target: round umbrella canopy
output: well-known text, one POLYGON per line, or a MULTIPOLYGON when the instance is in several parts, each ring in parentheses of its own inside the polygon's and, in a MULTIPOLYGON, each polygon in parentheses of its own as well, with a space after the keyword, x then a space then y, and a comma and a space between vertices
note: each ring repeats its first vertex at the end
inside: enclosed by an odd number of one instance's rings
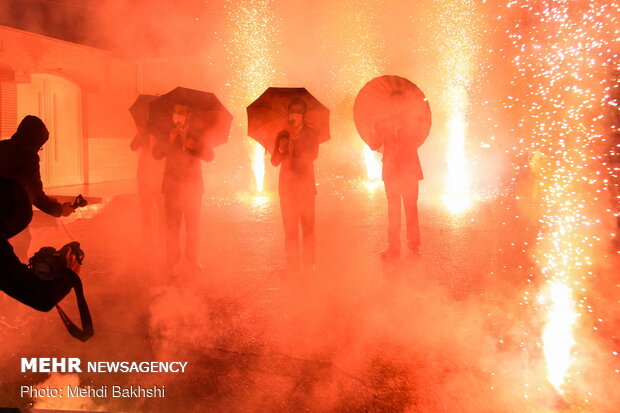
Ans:
POLYGON ((371 149, 376 150, 380 148, 383 143, 383 138, 380 133, 375 133, 382 125, 397 120, 403 122, 411 133, 407 135, 414 139, 417 147, 423 144, 429 133, 431 125, 431 113, 429 104, 423 92, 413 83, 407 79, 393 75, 383 75, 370 81, 359 91, 354 104, 354 120, 358 133, 371 149))
POLYGON ((190 111, 191 121, 188 127, 199 129, 195 134, 202 137, 204 144, 214 147, 227 142, 233 117, 214 94, 206 92, 182 87, 178 87, 163 95, 158 97, 150 102, 147 129, 159 139, 166 139, 173 124, 172 116, 175 104, 187 105, 190 111))
POLYGON ((288 107, 291 101, 296 98, 303 99, 307 105, 307 110, 304 116, 304 123, 319 132, 319 144, 330 139, 329 124, 329 110, 304 88, 292 88, 270 87, 257 99, 247 107, 248 125, 248 136, 260 143, 269 153, 273 152, 278 133, 287 127, 288 117, 288 107))
POLYGON ((136 125, 139 129, 144 129, 147 127, 147 123, 149 111, 149 103, 158 97, 154 95, 144 94, 140 94, 131 106, 129 110, 133 118, 136 125))

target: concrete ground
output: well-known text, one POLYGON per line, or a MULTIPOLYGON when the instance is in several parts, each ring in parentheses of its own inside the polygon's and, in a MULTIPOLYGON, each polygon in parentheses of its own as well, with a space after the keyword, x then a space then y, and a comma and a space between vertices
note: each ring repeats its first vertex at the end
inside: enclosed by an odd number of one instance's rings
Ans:
MULTIPOLYGON (((57 314, 34 312, 5 297, 1 300, 3 353, 0 405, 7 406, 138 412, 269 411, 339 411, 501 412, 548 411, 611 411, 615 401, 606 390, 619 384, 617 359, 610 355, 619 348, 612 327, 601 328, 594 338, 586 331, 588 360, 597 362, 596 374, 577 363, 581 376, 574 379, 573 391, 560 396, 546 381, 540 338, 543 319, 536 303, 523 297, 536 294, 543 285, 529 256, 537 231, 509 197, 496 197, 477 202, 471 210, 456 218, 423 193, 420 200, 421 256, 383 264, 378 255, 386 243, 386 207, 382 187, 372 192, 359 182, 342 180, 320 185, 316 203, 317 270, 316 274, 284 274, 277 270, 285 261, 277 195, 223 194, 203 197, 201 255, 202 271, 180 266, 173 274, 162 270, 163 238, 158 228, 150 248, 141 235, 139 207, 132 182, 111 183, 87 188, 57 188, 59 196, 79 193, 104 200, 72 217, 56 220, 39 217, 32 224, 33 239, 30 254, 43 245, 59 246, 73 239, 81 241, 86 257, 81 274, 95 323, 95 337, 83 344, 66 334, 57 314), (186 374, 118 374, 84 373, 77 375, 19 373, 19 358, 32 357, 79 357, 84 361, 188 361, 186 374), (18 386, 79 384, 92 386, 111 385, 166 386, 166 398, 19 398, 18 386), (583 399, 584 389, 590 389, 589 402, 583 399)), ((74 298, 70 295, 61 306, 76 318, 74 298)), ((598 297, 601 308, 608 298, 604 291, 598 297)), ((606 312, 613 320, 618 310, 606 312)), ((590 323, 587 313, 582 324, 590 323)))

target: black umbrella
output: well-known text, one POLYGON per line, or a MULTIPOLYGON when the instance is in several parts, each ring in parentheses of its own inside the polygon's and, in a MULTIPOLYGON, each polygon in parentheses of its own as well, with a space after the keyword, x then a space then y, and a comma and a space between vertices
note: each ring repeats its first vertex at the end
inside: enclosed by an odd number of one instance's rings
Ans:
POLYGON ((294 98, 304 99, 308 107, 305 116, 305 123, 319 132, 319 144, 330 139, 329 120, 330 111, 305 88, 269 87, 264 93, 247 107, 248 123, 248 135, 259 143, 269 152, 273 152, 277 134, 287 126, 288 116, 288 106, 294 98))
POLYGON ((158 97, 154 95, 144 94, 140 94, 131 106, 129 110, 133 118, 136 125, 139 129, 144 129, 147 127, 147 123, 149 112, 149 103, 158 97))
POLYGON ((182 87, 178 87, 150 102, 147 129, 159 139, 167 139, 170 129, 173 125, 172 116, 175 104, 187 105, 194 120, 193 125, 199 125, 200 130, 199 135, 203 137, 205 144, 212 147, 220 145, 227 142, 233 117, 214 94, 206 92, 182 87))

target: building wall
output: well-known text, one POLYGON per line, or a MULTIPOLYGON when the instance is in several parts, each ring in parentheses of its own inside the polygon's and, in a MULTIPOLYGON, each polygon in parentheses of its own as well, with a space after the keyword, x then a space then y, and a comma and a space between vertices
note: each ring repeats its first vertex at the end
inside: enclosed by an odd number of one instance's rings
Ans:
POLYGON ((138 68, 135 63, 120 59, 106 51, 67 42, 11 28, 0 26, 0 138, 9 138, 15 130, 20 119, 17 119, 17 84, 30 82, 32 74, 51 74, 62 77, 78 85, 81 91, 81 101, 83 152, 83 183, 93 183, 121 179, 129 179, 135 177, 136 157, 129 149, 130 140, 135 134, 135 127, 128 110, 138 94, 138 68))

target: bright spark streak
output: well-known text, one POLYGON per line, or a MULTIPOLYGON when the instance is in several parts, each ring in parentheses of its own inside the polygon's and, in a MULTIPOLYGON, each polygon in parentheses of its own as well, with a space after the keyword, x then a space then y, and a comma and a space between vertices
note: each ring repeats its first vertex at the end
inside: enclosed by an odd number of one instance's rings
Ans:
POLYGON ((377 189, 382 183, 382 164, 380 159, 378 153, 372 150, 368 146, 364 146, 363 154, 367 172, 367 178, 365 184, 368 190, 373 191, 377 189))
POLYGON ((469 106, 468 95, 474 75, 475 63, 479 42, 478 38, 481 27, 481 20, 477 11, 475 2, 471 0, 459 0, 447 2, 439 2, 439 26, 440 30, 436 39, 437 47, 442 57, 442 78, 444 82, 444 100, 448 109, 447 126, 446 174, 442 199, 445 206, 452 214, 461 214, 470 208, 473 203, 469 166, 466 151, 466 139, 469 126, 467 118, 469 106))
POLYGON ((578 288, 581 304, 587 299, 587 274, 592 274, 593 257, 602 249, 605 230, 601 223, 606 221, 609 210, 607 206, 607 176, 604 116, 610 98, 607 83, 610 69, 618 62, 617 45, 620 38, 617 22, 620 12, 619 4, 585 0, 569 1, 565 0, 551 1, 518 0, 506 3, 506 7, 518 15, 516 26, 507 31, 516 53, 512 61, 517 74, 511 82, 516 88, 517 98, 511 97, 506 107, 520 109, 521 158, 538 154, 536 173, 536 191, 539 195, 539 231, 533 256, 543 276, 547 278, 546 323, 542 335, 548 382, 562 395, 573 364, 573 348, 580 343, 574 335, 574 326, 579 316, 574 295, 578 288))
POLYGON ((259 144, 255 144, 252 162, 252 167, 255 179, 256 191, 260 194, 263 190, 265 170, 265 163, 264 159, 265 155, 265 151, 263 147, 259 144))
MULTIPOLYGON (((228 12, 230 36, 227 46, 229 57, 229 66, 234 74, 232 83, 235 87, 233 98, 236 107, 245 107, 261 94, 270 84, 273 80, 273 63, 276 50, 275 38, 278 32, 278 21, 273 13, 271 0, 227 0, 226 7, 228 12)), ((264 150, 260 144, 254 142, 249 145, 250 157, 255 184, 255 188, 258 193, 263 191, 265 169, 264 150)), ((246 119, 245 113, 238 113, 236 119, 246 119)))
POLYGON ((573 328, 578 317, 572 295, 572 291, 566 284, 559 281, 550 281, 548 287, 548 296, 550 300, 550 306, 548 315, 549 319, 548 323, 544 328, 542 335, 544 345, 543 349, 548 368, 547 380, 558 390, 560 394, 564 393, 562 387, 571 362, 571 355, 572 349, 575 344, 575 340, 573 336, 573 328))
MULTIPOLYGON (((337 43, 339 54, 337 72, 333 74, 337 81, 340 93, 351 96, 355 96, 365 83, 382 74, 383 69, 384 41, 378 28, 381 24, 379 11, 384 6, 381 0, 354 0, 343 2, 334 2, 330 12, 339 17, 337 43)), ((377 155, 364 144, 359 156, 365 161, 367 180, 363 183, 367 189, 372 192, 381 185, 381 162, 377 159, 377 155)), ((329 38, 328 42, 335 41, 329 38)))
POLYGON ((446 155, 447 171, 443 200, 446 207, 452 214, 458 215, 468 210, 472 205, 472 198, 470 192, 470 179, 467 162, 465 155, 465 150, 467 123, 465 113, 466 113, 467 99, 465 91, 461 89, 455 89, 449 102, 450 112, 447 124, 449 139, 446 155))

